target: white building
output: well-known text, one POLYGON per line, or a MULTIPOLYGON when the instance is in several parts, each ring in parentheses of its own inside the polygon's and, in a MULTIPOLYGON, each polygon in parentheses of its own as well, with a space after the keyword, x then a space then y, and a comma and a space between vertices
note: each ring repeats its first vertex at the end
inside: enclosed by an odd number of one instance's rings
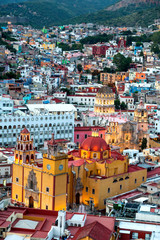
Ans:
POLYGON ((9 114, 13 113, 13 100, 7 97, 2 97, 1 95, 0 100, 0 115, 3 114, 9 114))
POLYGON ((127 104, 128 109, 130 110, 134 110, 135 108, 134 102, 134 98, 130 96, 119 95, 119 97, 120 103, 125 102, 123 103, 127 104))
POLYGON ((67 96, 68 103, 71 104, 75 104, 77 108, 80 106, 83 108, 83 111, 89 109, 91 111, 95 110, 94 109, 95 96, 91 95, 90 96, 88 95, 69 95, 71 96, 67 96))
POLYGON ((73 142, 74 138, 74 120, 76 112, 76 108, 70 104, 28 104, 29 113, 26 113, 22 115, 18 114, 10 115, 0 115, 0 146, 14 146, 16 143, 17 137, 20 133, 21 130, 25 127, 30 131, 32 136, 34 140, 34 143, 36 147, 43 144, 44 140, 50 140, 53 132, 55 135, 55 139, 68 139, 73 142))
POLYGON ((124 150, 123 151, 123 155, 124 155, 128 156, 129 160, 129 164, 138 162, 139 160, 138 156, 139 158, 139 150, 133 149, 126 149, 124 150))

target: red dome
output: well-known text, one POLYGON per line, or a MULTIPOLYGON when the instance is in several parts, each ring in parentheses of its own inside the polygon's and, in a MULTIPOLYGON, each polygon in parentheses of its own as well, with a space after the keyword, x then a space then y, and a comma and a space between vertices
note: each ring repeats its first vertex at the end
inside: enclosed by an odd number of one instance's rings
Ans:
POLYGON ((89 137, 83 141, 81 145, 81 149, 89 151, 94 151, 98 152, 108 150, 110 149, 109 145, 107 144, 105 140, 100 137, 91 137, 93 136, 89 137))

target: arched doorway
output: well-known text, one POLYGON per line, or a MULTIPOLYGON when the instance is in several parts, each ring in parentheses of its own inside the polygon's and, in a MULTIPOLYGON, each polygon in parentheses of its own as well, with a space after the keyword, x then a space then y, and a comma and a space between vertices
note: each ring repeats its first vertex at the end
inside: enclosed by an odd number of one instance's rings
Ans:
POLYGON ((79 205, 80 203, 80 193, 77 193, 76 196, 76 204, 79 205))
POLYGON ((33 208, 34 206, 34 200, 32 196, 30 196, 29 199, 29 208, 33 208))

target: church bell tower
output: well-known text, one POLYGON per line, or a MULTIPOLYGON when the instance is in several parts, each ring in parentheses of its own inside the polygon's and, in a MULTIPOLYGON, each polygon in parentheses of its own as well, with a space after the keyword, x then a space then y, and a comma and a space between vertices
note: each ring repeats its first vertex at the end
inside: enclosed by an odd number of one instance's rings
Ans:
POLYGON ((20 164, 24 163, 26 164, 30 164, 34 163, 35 159, 35 151, 33 145, 33 139, 30 138, 30 132, 25 128, 21 131, 20 136, 17 140, 17 144, 15 150, 15 162, 16 164, 20 164))

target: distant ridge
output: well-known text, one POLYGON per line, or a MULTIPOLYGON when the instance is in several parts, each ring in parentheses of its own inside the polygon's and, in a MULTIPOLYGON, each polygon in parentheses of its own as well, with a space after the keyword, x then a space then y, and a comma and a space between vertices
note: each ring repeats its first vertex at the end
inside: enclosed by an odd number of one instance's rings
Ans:
MULTIPOLYGON (((44 26, 48 27, 55 25, 72 24, 88 22, 92 22, 98 24, 103 24, 113 26, 139 26, 146 27, 154 22, 154 19, 160 18, 160 0, 98 0, 60 0, 62 1, 54 0, 22 0, 24 2, 19 2, 20 0, 6 0, 8 2, 17 2, 13 3, 1 5, 0 16, 0 21, 3 21, 4 17, 8 15, 17 19, 25 19, 25 22, 16 22, 21 24, 28 24, 36 28, 41 28, 44 26)), ((5 0, 0 0, 2 4, 5 0)))
POLYGON ((72 19, 72 22, 76 23, 85 22, 90 22, 108 25, 109 26, 123 26, 134 27, 139 26, 146 27, 149 25, 153 24, 155 19, 159 19, 160 17, 160 0, 120 0, 120 1, 104 9, 92 14, 88 14, 72 19))
POLYGON ((7 15, 19 17, 25 17, 28 23, 34 27, 40 28, 44 26, 59 25, 63 24, 65 20, 78 16, 85 14, 96 12, 96 11, 107 7, 112 4, 119 0, 82 0, 84 1, 78 0, 60 0, 62 1, 54 0, 18 0, 0 0, 1 8, 0 13, 0 17, 7 16, 7 15))
POLYGON ((135 8, 137 8, 143 5, 144 6, 145 6, 149 7, 150 5, 153 6, 159 6, 160 4, 160 0, 122 0, 118 2, 111 6, 107 7, 107 9, 105 10, 111 11, 115 11, 121 8, 128 7, 131 5, 134 5, 135 8))

